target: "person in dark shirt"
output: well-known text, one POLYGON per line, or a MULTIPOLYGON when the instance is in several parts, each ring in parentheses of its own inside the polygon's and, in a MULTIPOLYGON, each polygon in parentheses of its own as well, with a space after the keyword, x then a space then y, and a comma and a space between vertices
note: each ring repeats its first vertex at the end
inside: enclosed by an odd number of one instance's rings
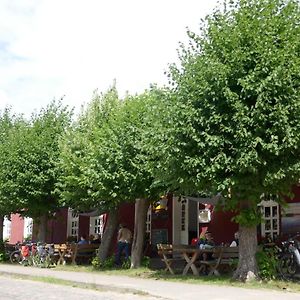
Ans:
POLYGON ((99 235, 100 234, 95 234, 94 238, 89 242, 92 244, 100 244, 101 243, 101 239, 99 235))

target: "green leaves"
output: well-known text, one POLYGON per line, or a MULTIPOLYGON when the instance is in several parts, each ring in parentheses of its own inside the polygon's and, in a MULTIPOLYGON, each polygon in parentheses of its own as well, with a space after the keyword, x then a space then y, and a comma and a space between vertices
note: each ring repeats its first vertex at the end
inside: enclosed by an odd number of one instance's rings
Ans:
POLYGON ((300 96, 299 92, 300 52, 300 10, 298 1, 266 0, 255 0, 225 1, 225 9, 208 16, 202 25, 199 34, 188 32, 190 39, 189 45, 180 49, 180 66, 170 67, 170 77, 173 81, 176 113, 171 110, 177 120, 174 124, 174 129, 169 130, 173 144, 170 148, 170 156, 175 158, 166 160, 165 177, 174 177, 174 188, 195 193, 205 190, 224 193, 225 198, 234 183, 234 192, 228 200, 236 203, 236 199, 256 199, 256 203, 260 202, 260 195, 265 192, 279 193, 288 189, 300 175, 299 163, 300 145, 300 96), (175 182, 179 177, 181 182, 175 182))
POLYGON ((11 124, 10 129, 6 133, 6 137, 1 146, 2 151, 0 166, 0 193, 3 206, 9 207, 8 213, 17 212, 33 217, 38 217, 57 208, 57 199, 54 194, 55 184, 58 175, 57 164, 59 153, 58 142, 60 135, 64 132, 70 121, 70 113, 67 108, 63 107, 60 102, 56 103, 52 102, 48 107, 32 117, 29 123, 21 118, 11 118, 11 124), (8 203, 13 203, 13 206, 9 206, 8 203))
POLYGON ((96 95, 81 116, 78 121, 66 135, 60 146, 61 156, 60 166, 62 171, 58 188, 63 203, 78 209, 95 208, 109 209, 117 206, 123 201, 133 201, 137 198, 149 198, 153 193, 153 174, 149 159, 149 155, 144 138, 153 119, 151 111, 158 103, 156 93, 160 93, 155 88, 138 96, 128 96, 121 101, 114 86, 106 94, 96 95))

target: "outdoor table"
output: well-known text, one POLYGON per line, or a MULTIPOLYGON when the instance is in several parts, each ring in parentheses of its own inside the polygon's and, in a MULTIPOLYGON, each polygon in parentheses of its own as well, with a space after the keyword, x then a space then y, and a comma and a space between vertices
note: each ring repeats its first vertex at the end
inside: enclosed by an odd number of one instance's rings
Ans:
POLYGON ((70 257, 73 262, 73 252, 70 246, 65 244, 61 244, 61 245, 54 245, 55 253, 57 253, 59 257, 57 263, 57 265, 61 265, 59 264, 65 265, 66 263, 66 257, 70 257))
POLYGON ((180 253, 182 255, 186 262, 186 264, 183 270, 182 274, 185 275, 188 273, 189 269, 191 269, 194 275, 199 275, 199 271, 196 266, 195 263, 201 254, 206 253, 212 253, 214 249, 201 249, 189 246, 182 246, 178 245, 173 247, 174 252, 180 253))

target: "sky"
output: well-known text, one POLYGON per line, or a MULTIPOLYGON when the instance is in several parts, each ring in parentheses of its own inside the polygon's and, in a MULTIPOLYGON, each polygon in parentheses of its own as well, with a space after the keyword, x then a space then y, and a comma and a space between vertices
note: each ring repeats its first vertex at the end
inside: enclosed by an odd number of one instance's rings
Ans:
POLYGON ((94 91, 105 92, 115 82, 121 96, 128 92, 132 94, 139 93, 148 88, 151 83, 157 83, 160 87, 168 82, 164 72, 168 70, 168 64, 177 61, 177 51, 180 42, 187 42, 186 31, 187 27, 197 33, 201 19, 213 11, 217 4, 217 0, 56 0, 0 0, 0 111, 6 106, 11 106, 13 111, 28 116, 46 106, 54 99, 63 98, 63 103, 77 110, 91 99, 94 91))

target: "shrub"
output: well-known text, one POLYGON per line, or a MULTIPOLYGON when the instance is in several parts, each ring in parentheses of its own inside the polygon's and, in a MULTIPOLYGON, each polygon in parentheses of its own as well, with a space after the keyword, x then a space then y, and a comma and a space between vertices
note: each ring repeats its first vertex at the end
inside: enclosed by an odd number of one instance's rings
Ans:
POLYGON ((110 269, 114 267, 115 262, 115 258, 114 256, 110 256, 112 257, 108 257, 105 261, 102 262, 99 258, 100 257, 95 257, 92 261, 92 266, 96 269, 110 269))
POLYGON ((277 269, 278 261, 276 248, 272 247, 273 248, 261 248, 256 254, 256 258, 259 270, 259 274, 262 279, 274 279, 277 277, 278 273, 277 269))

